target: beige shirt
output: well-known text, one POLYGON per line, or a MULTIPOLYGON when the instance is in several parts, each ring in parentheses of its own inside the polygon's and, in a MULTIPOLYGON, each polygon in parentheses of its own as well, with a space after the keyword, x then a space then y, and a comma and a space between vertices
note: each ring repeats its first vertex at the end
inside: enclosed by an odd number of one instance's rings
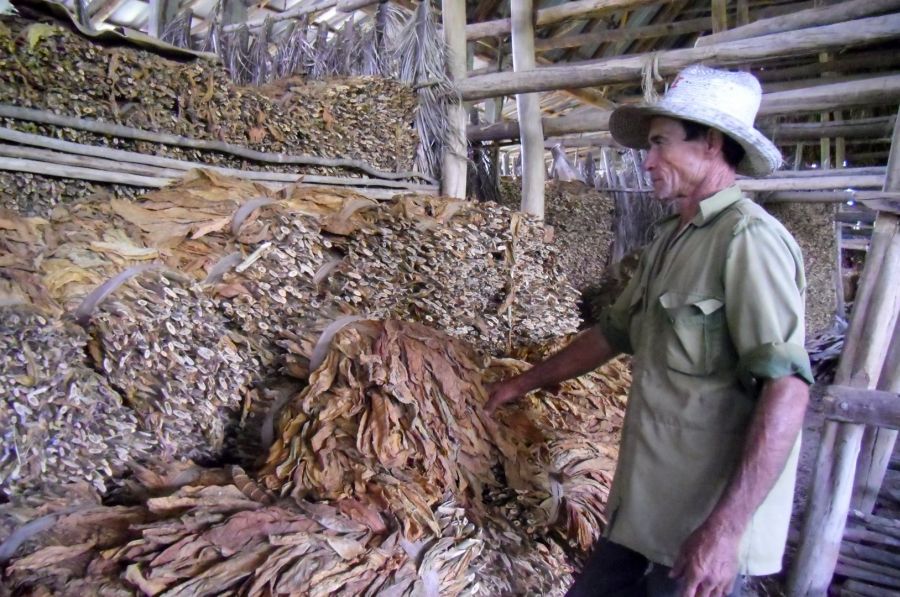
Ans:
MULTIPOLYGON (((633 354, 633 377, 616 474, 608 505, 607 537, 661 564, 671 566, 684 539, 704 521, 718 501, 738 463, 760 387, 764 380, 794 374, 812 383, 809 361, 804 346, 804 303, 805 279, 799 247, 784 227, 733 186, 701 202, 697 216, 679 232, 677 216, 662 221, 657 239, 645 250, 636 274, 615 304, 602 315, 600 326, 615 349, 633 354)), ((740 545, 740 573, 758 575, 779 572, 788 529, 800 442, 799 436, 784 471, 752 518, 740 545)))

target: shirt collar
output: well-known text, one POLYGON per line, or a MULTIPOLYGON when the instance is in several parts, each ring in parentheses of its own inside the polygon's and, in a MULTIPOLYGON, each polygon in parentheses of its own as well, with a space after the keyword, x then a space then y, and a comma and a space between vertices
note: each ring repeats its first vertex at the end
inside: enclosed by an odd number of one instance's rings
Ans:
POLYGON ((742 193, 738 186, 732 185, 705 199, 700 202, 698 212, 692 220, 691 224, 697 227, 702 227, 711 221, 720 213, 742 198, 742 193))

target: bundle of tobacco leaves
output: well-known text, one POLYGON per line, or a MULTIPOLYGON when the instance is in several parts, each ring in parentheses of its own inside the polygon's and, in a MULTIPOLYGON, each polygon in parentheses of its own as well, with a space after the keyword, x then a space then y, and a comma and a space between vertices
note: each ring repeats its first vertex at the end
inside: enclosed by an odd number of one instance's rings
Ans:
POLYGON ((602 514, 617 454, 614 445, 623 414, 620 401, 629 377, 621 365, 613 364, 601 383, 585 377, 563 385, 559 398, 540 391, 491 419, 481 410, 487 397, 482 380, 504 378, 528 366, 519 360, 495 360, 490 366, 470 347, 423 325, 394 321, 353 323, 337 334, 321 366, 310 376, 310 385, 286 404, 279 420, 279 435, 261 472, 261 482, 270 490, 298 500, 337 500, 350 498, 390 508, 404 526, 405 536, 412 541, 437 530, 431 507, 447 493, 479 517, 496 508, 511 520, 519 517, 519 531, 536 538, 554 530, 581 549, 587 549, 603 527, 602 514))
POLYGON ((88 322, 92 338, 90 349, 94 360, 109 382, 121 392, 129 406, 140 415, 143 428, 153 432, 160 443, 164 455, 197 459, 220 457, 225 446, 227 426, 236 426, 240 418, 242 399, 259 365, 243 336, 230 332, 212 300, 188 280, 168 272, 150 270, 138 273, 109 294, 108 298, 98 297, 96 307, 92 295, 78 314, 88 322))
MULTIPOLYGON (((84 506, 74 512, 63 510, 43 516, 47 530, 36 536, 7 538, 0 550, 29 541, 6 569, 9 587, 19 594, 69 594, 73 591, 107 595, 162 595, 231 594, 252 596, 275 595, 460 595, 535 594, 562 595, 572 572, 559 548, 521 539, 508 524, 497 520, 480 529, 453 500, 444 500, 434 508, 440 532, 424 541, 408 541, 388 517, 345 501, 337 506, 307 502, 275 502, 238 468, 229 477, 216 484, 201 483, 172 490, 133 507, 84 506)), ((0 515, 28 516, 21 508, 0 508, 0 515)))
POLYGON ((52 525, 14 508, 0 508, 0 519, 9 509, 35 523, 10 534, 0 546, 0 555, 12 559, 5 571, 11 587, 22 594, 60 594, 74 590, 107 594, 222 594, 255 595, 319 594, 424 595, 563 594, 571 580, 572 566, 555 538, 523 526, 507 504, 491 500, 509 488, 522 508, 547 508, 556 518, 543 520, 578 547, 599 532, 604 491, 599 487, 610 470, 612 443, 607 443, 621 421, 621 402, 628 371, 620 362, 562 386, 553 394, 540 391, 501 411, 495 421, 480 410, 486 397, 482 382, 519 372, 528 365, 512 359, 485 361, 471 347, 419 324, 368 321, 353 323, 338 333, 324 362, 311 376, 311 386, 291 400, 279 422, 279 438, 257 480, 240 469, 202 471, 181 466, 170 473, 137 471, 149 496, 138 506, 55 511, 52 525), (100 534, 93 528, 101 517, 109 521, 100 534))
POLYGON ((542 342, 577 329, 576 295, 559 269, 555 247, 545 241, 543 227, 533 219, 493 205, 417 197, 406 197, 378 206, 360 206, 355 223, 340 215, 331 219, 326 229, 335 233, 346 227, 346 257, 328 282, 336 296, 367 316, 422 321, 462 338, 489 352, 500 353, 523 343, 542 342))
MULTIPOLYGON (((310 83, 295 79, 280 81, 265 88, 235 86, 221 66, 204 58, 186 62, 167 59, 141 48, 109 47, 91 41, 58 24, 5 15, 0 22, 0 102, 49 111, 66 116, 86 118, 204 140, 221 141, 261 151, 359 159, 383 170, 410 170, 419 139, 413 126, 417 101, 414 91, 402 83, 378 77, 362 77, 310 83)), ((3 118, 0 125, 23 131, 90 145, 104 146, 234 168, 351 175, 352 171, 325 168, 256 163, 227 154, 114 137, 67 128, 3 118)), ((0 173, 0 206, 16 208, 26 213, 46 216, 57 203, 81 198, 101 189, 109 189, 120 197, 133 195, 125 187, 15 173, 0 173)))
POLYGON ((80 327, 40 311, 31 305, 0 306, 0 425, 3 437, 0 459, 0 492, 7 496, 32 494, 85 480, 104 493, 112 480, 123 473, 128 465, 143 460, 158 449, 157 438, 141 429, 141 424, 135 412, 124 405, 121 397, 103 377, 87 366, 85 355, 88 337, 80 327))
MULTIPOLYGON (((609 263, 615 232, 615 203, 610 196, 580 182, 550 181, 545 187, 545 223, 553 227, 553 243, 558 249, 560 267, 566 274, 571 284, 580 292, 598 282, 609 263)), ((521 199, 521 192, 519 180, 502 180, 501 204, 513 210, 519 210, 521 199)))
POLYGON ((165 248, 146 247, 124 220, 103 207, 84 203, 56 214, 59 218, 51 222, 35 218, 20 218, 8 213, 0 237, 0 243, 13 249, 0 277, 8 288, 3 294, 38 305, 45 303, 56 307, 56 313, 67 311, 87 330, 90 362, 123 397, 127 406, 140 416, 140 428, 153 433, 160 451, 174 457, 210 458, 222 455, 227 428, 236 426, 241 417, 241 402, 251 394, 250 383, 257 378, 259 363, 256 352, 244 336, 231 329, 215 301, 191 279, 166 269, 156 261, 165 248))
POLYGON ((837 314, 837 296, 835 284, 835 273, 837 254, 837 234, 833 232, 835 215, 837 207, 835 203, 772 203, 764 206, 766 210, 779 220, 795 238, 802 252, 807 283, 806 300, 806 328, 808 337, 830 329, 837 314))

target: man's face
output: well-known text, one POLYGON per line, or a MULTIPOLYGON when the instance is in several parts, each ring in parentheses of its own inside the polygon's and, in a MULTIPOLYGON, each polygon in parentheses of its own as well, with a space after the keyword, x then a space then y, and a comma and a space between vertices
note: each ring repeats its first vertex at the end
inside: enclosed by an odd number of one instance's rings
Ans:
POLYGON ((685 140, 686 134, 684 127, 679 121, 665 117, 653 117, 647 137, 650 148, 642 167, 650 174, 657 200, 670 201, 682 197, 689 197, 705 178, 709 163, 708 143, 705 137, 689 141, 685 140))

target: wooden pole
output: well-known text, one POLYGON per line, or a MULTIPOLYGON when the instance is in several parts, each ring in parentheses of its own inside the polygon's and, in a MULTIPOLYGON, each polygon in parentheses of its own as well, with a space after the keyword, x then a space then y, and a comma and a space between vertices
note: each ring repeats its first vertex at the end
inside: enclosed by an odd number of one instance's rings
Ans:
MULTIPOLYGON (((837 107, 893 102, 900 98, 900 74, 851 82, 817 86, 807 89, 763 94, 759 116, 767 116, 820 111, 837 107)), ((542 125, 546 136, 556 136, 565 134, 608 131, 609 111, 599 110, 576 115, 542 119, 542 125)), ((504 122, 499 124, 468 127, 467 134, 471 141, 493 141, 519 138, 518 122, 504 122)), ((818 130, 822 125, 817 123, 809 126, 818 130)), ((822 136, 811 132, 811 140, 822 136)), ((774 125, 780 130, 788 125, 774 125)), ((799 127, 804 125, 791 125, 799 127)))
POLYGON ((774 123, 759 126, 759 129, 776 143, 796 142, 816 140, 823 137, 836 138, 877 138, 890 136, 894 127, 895 117, 880 117, 829 123, 806 123, 792 124, 774 123))
MULTIPOLYGON (((569 20, 600 16, 614 12, 652 4, 666 3, 672 0, 576 0, 569 2, 564 2, 556 6, 543 9, 537 11, 533 22, 535 27, 541 27, 569 20)), ((473 40, 485 37, 496 37, 511 33, 512 29, 512 19, 500 19, 486 22, 471 24, 466 27, 466 40, 473 40)))
POLYGON ((698 18, 689 20, 630 28, 623 28, 565 36, 536 39, 535 48, 537 52, 546 52, 558 49, 576 48, 584 45, 603 44, 614 42, 654 38, 694 33, 711 29, 711 22, 709 18, 698 18))
POLYGON ((711 13, 712 27, 714 34, 726 31, 728 28, 727 0, 711 0, 711 13))
MULTIPOLYGON (((446 196, 462 199, 466 196, 467 162, 466 131, 467 118, 464 105, 460 102, 452 102, 448 108, 448 118, 450 125, 450 136, 444 151, 442 167, 441 193, 446 196)), ((442 0, 442 9, 443 31, 448 50, 447 61, 447 71, 450 79, 456 84, 462 83, 466 76, 465 2, 461 0, 442 0)))
MULTIPOLYGON (((281 172, 254 171, 223 168, 200 163, 163 158, 156 158, 168 161, 165 167, 132 161, 131 156, 151 158, 156 156, 143 156, 123 151, 117 159, 108 159, 92 152, 63 153, 28 147, 0 144, 0 157, 25 159, 23 166, 32 167, 31 161, 41 162, 55 166, 54 172, 65 172, 61 167, 76 166, 82 169, 120 174, 131 174, 156 178, 179 179, 192 169, 203 169, 245 180, 252 180, 264 183, 303 183, 351 187, 373 187, 390 188, 420 193, 437 194, 437 187, 382 179, 309 175, 281 172)), ((74 169, 72 178, 79 178, 84 172, 80 169, 74 169)), ((104 179, 84 178, 101 182, 111 182, 104 179)), ((7 162, 7 165, 14 165, 18 162, 7 162)), ((99 147, 81 146, 96 149, 99 147)))
MULTIPOLYGON (((521 211, 544 218, 544 184, 545 180, 544 159, 544 135, 541 122, 540 99, 539 94, 518 94, 516 98, 518 119, 521 133, 523 166, 521 211)), ((533 10, 532 0, 518 0, 511 3, 512 46, 513 66, 514 72, 535 69, 533 10)))
POLYGON ((824 71, 855 74, 860 69, 869 69, 888 70, 900 64, 900 53, 890 53, 870 51, 854 53, 846 56, 836 56, 826 65, 817 61, 811 63, 779 68, 753 69, 753 73, 764 85, 768 82, 802 80, 821 76, 824 71))
POLYGON ((726 31, 723 29, 709 36, 699 38, 695 45, 701 47, 724 42, 746 39, 777 33, 794 31, 807 28, 833 24, 893 11, 900 8, 900 0, 851 0, 825 7, 808 9, 790 14, 762 20, 726 31))
POLYGON ((357 169, 374 177, 393 179, 416 178, 435 182, 428 177, 419 173, 409 172, 394 173, 377 170, 365 162, 341 158, 325 158, 317 156, 296 155, 262 152, 224 142, 198 139, 165 133, 159 133, 103 121, 65 116, 46 111, 19 107, 7 104, 0 104, 0 116, 70 128, 116 137, 231 154, 251 161, 271 163, 339 167, 357 169))
MULTIPOLYGON (((806 53, 814 53, 833 48, 840 48, 865 43, 875 43, 900 37, 900 13, 831 25, 700 47, 661 52, 654 55, 661 74, 673 74, 692 63, 703 62, 709 65, 726 66, 806 53)), ((598 61, 562 65, 511 73, 506 72, 470 77, 459 87, 464 100, 474 100, 503 95, 639 81, 648 63, 648 55, 620 56, 598 61)))
POLYGON ((808 190, 806 191, 843 189, 848 188, 878 188, 882 186, 884 177, 876 175, 844 176, 831 174, 835 171, 824 171, 817 177, 778 178, 764 179, 738 179, 737 184, 743 190, 749 192, 793 191, 808 190))
POLYGON ((900 193, 890 193, 867 191, 780 191, 765 195, 765 203, 791 202, 802 203, 841 203, 849 201, 856 201, 864 204, 869 201, 885 200, 900 201, 900 193))
MULTIPOLYGON (((792 597, 825 595, 833 577, 852 495, 856 466, 865 427, 861 425, 826 421, 800 543, 788 580, 788 595, 792 597)), ((882 212, 877 217, 871 243, 841 358, 835 376, 835 384, 865 389, 875 389, 883 370, 900 308, 900 215, 882 212)), ((893 145, 891 155, 893 165, 899 160, 900 143, 893 145)))
MULTIPOLYGON (((884 479, 898 435, 897 430, 880 429, 876 427, 869 427, 866 431, 861 450, 858 464, 853 497, 853 507, 867 515, 872 512, 884 479)), ((878 389, 891 392, 900 392, 900 321, 896 321, 894 331, 894 341, 889 350, 877 387, 878 389)), ((892 146, 883 189, 888 192, 900 192, 900 126, 896 126, 892 140, 892 146)))

